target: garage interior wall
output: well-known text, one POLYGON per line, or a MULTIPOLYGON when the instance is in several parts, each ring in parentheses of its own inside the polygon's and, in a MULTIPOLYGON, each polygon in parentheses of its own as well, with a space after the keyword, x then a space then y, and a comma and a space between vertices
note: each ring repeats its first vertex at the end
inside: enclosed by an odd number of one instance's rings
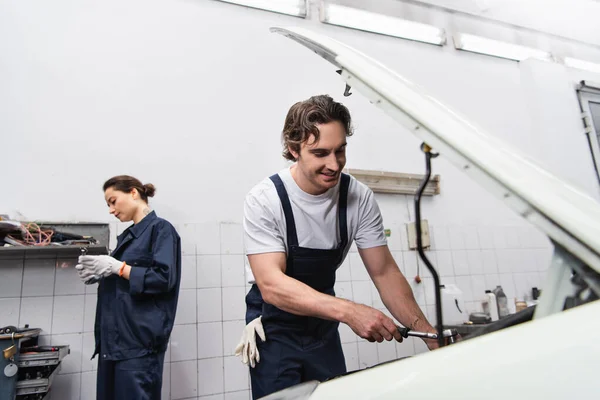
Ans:
MULTIPOLYGON (((370 55, 426 89, 429 93, 598 200, 598 187, 573 87, 581 79, 600 81, 600 76, 541 61, 518 62, 457 51, 451 46, 438 47, 320 24, 313 1, 310 19, 301 19, 209 0, 43 1, 26 0, 0 2, 0 47, 0 131, 3 165, 0 212, 28 220, 110 222, 113 239, 126 227, 110 218, 100 187, 112 175, 129 174, 156 185, 157 193, 150 205, 162 216, 175 224, 183 240, 184 264, 178 314, 165 365, 163 393, 170 399, 249 399, 248 371, 232 353, 244 325, 245 276, 241 220, 244 195, 263 178, 288 165, 281 156, 279 137, 285 115, 291 104, 315 94, 328 93, 348 106, 354 119, 355 133, 349 140, 347 155, 349 168, 423 173, 424 163, 419 141, 357 93, 343 98, 344 85, 331 65, 290 40, 268 32, 271 26, 304 26, 338 39, 370 55)), ((534 286, 540 287, 552 250, 546 238, 440 156, 434 160, 433 172, 442 176, 441 195, 423 199, 423 217, 429 221, 432 235, 431 259, 440 272, 442 283, 454 283, 463 291, 469 311, 479 310, 484 290, 502 284, 511 305, 534 286)), ((2 267, 0 289, 0 321, 5 325, 26 323, 43 328, 45 343, 71 345, 71 351, 53 388, 53 400, 93 399, 96 362, 89 360, 93 350, 94 288, 82 286, 72 270, 53 268, 52 261, 2 267)), ((432 279, 423 271, 424 283, 414 284, 418 258, 407 246, 405 224, 414 220, 411 196, 377 194, 392 253, 412 285, 419 304, 433 318, 432 279)), ((373 344, 357 338, 348 327, 340 327, 348 368, 355 369, 427 351, 420 341, 373 344)), ((354 249, 338 272, 337 292, 340 296, 383 309, 383 305, 354 249)))

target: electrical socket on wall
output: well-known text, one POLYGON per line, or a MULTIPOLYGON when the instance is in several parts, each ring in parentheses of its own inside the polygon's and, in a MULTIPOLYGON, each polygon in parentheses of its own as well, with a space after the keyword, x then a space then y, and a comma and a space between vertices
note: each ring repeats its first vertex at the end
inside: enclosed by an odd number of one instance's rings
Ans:
MULTIPOLYGON (((408 243, 409 249, 414 250, 417 248, 417 238, 415 221, 406 225, 407 229, 408 243)), ((423 248, 430 248, 430 238, 428 222, 427 220, 421 220, 421 232, 422 242, 423 248)))

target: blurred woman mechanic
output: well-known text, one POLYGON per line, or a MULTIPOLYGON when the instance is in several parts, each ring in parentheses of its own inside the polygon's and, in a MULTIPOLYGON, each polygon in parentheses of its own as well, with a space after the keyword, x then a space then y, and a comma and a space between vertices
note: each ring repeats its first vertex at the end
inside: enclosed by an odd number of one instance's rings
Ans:
POLYGON ((87 284, 99 281, 95 326, 95 351, 92 358, 99 354, 97 381, 97 400, 122 400, 161 399, 161 392, 164 356, 173 326, 177 306, 181 271, 181 247, 180 238, 173 226, 167 221, 157 216, 148 206, 148 198, 154 196, 155 188, 152 184, 143 184, 136 178, 124 175, 114 177, 105 182, 103 189, 109 212, 123 222, 134 221, 132 225, 119 236, 116 247, 110 256, 81 256, 77 267, 80 278, 87 284))

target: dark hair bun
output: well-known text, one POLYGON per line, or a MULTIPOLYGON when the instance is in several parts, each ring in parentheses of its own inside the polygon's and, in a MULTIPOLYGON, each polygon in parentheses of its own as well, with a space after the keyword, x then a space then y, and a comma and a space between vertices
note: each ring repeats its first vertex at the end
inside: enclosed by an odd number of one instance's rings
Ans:
POLYGON ((148 197, 153 197, 155 193, 156 189, 154 185, 149 183, 143 185, 145 194, 148 197))

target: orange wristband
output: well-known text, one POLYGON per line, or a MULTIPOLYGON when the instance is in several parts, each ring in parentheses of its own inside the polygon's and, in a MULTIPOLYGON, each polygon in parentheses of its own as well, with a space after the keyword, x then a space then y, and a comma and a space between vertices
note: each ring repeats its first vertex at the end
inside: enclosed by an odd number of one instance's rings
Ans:
POLYGON ((123 263, 119 270, 119 277, 122 277, 124 272, 124 269, 126 265, 126 262, 123 262, 123 263))

